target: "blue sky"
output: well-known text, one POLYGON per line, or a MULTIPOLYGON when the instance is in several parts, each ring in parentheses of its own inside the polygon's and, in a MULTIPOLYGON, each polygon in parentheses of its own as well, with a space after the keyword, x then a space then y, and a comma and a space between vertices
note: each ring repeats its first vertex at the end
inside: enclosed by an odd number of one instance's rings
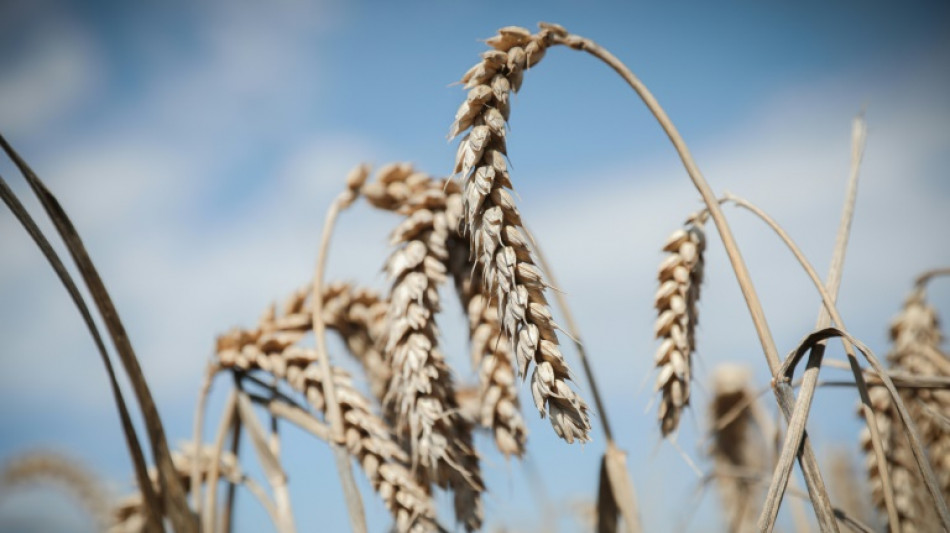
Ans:
MULTIPOLYGON (((434 175, 450 172, 455 149, 444 137, 464 92, 452 84, 475 60, 497 27, 554 21, 607 47, 645 81, 678 126, 714 189, 747 197, 769 211, 796 239, 821 273, 827 268, 848 166, 850 120, 865 107, 870 132, 840 308, 850 330, 883 356, 886 328, 917 271, 950 263, 946 242, 950 105, 950 11, 938 3, 807 3, 791 5, 683 2, 674 4, 480 3, 283 2, 265 7, 250 3, 0 2, 0 130, 59 195, 83 235, 119 307, 152 384, 173 442, 188 437, 199 378, 216 334, 234 325, 251 325, 266 305, 309 279, 323 212, 353 164, 408 160, 434 175)), ((653 530, 670 530, 680 518, 675 501, 690 497, 697 481, 677 452, 660 441, 650 403, 652 309, 653 278, 663 240, 699 202, 668 141, 633 94, 609 69, 580 53, 555 48, 527 77, 513 104, 509 152, 522 213, 543 243, 569 296, 607 396, 607 406, 643 501, 645 523, 653 530)), ((78 316, 41 257, 8 212, 0 211, 0 414, 0 460, 35 447, 67 451, 101 473, 118 495, 129 488, 131 476, 105 377, 78 316)), ((807 280, 767 230, 743 212, 727 210, 763 300, 780 352, 787 352, 813 326, 819 303, 807 280)), ((750 364, 760 385, 768 375, 728 263, 712 237, 702 300, 697 377, 704 382, 719 362, 750 364)), ((602 438, 582 447, 565 445, 529 410, 531 462, 552 500, 561 507, 593 496, 602 438)), ((299 526, 346 529, 341 497, 323 477, 336 475, 322 444, 288 429, 285 447, 299 526)), ((332 252, 329 276, 385 288, 380 272, 393 219, 361 205, 343 217, 332 252)), ((530 529, 540 513, 524 468, 500 457, 482 439, 489 524, 530 529)), ((838 444, 855 451, 854 396, 847 392, 822 390, 810 428, 820 454, 838 444)), ((42 511, 51 495, 0 498, 1 529, 52 530, 64 528, 42 511)), ((458 314, 449 303, 441 321, 459 380, 471 380, 458 314)), ((700 390, 678 441, 687 453, 697 458, 706 395, 700 390)), ((720 530, 714 497, 708 495, 690 529, 720 530)), ((369 491, 363 491, 373 527, 384 528, 387 514, 369 491)), ((246 500, 239 531, 255 531, 264 517, 246 500)), ((932 300, 945 314, 950 307, 950 283, 937 281, 932 300)), ((27 193, 8 161, 0 172, 24 198, 27 193)), ((563 531, 581 527, 564 518, 563 531)), ((334 361, 350 364, 339 349, 334 361)))

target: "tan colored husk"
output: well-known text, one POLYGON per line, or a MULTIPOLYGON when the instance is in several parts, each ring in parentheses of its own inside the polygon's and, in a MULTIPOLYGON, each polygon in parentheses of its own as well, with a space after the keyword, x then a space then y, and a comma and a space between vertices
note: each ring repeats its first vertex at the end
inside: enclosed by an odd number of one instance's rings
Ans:
MULTIPOLYGON (((213 458, 216 454, 212 446, 204 446, 196 451, 192 443, 184 444, 180 449, 172 451, 171 456, 177 476, 186 489, 192 486, 191 481, 193 473, 198 472, 200 484, 205 482, 212 467, 213 458)), ((137 533, 145 531, 145 505, 141 493, 136 492, 122 499, 112 509, 112 522, 108 529, 108 533, 137 533)), ((221 477, 239 485, 243 476, 236 456, 230 452, 223 451, 220 456, 218 469, 221 477)), ((156 469, 150 468, 149 473, 153 486, 158 490, 158 475, 156 469)))
POLYGON ((438 346, 439 335, 434 316, 440 311, 439 288, 447 279, 448 241, 457 226, 461 208, 459 195, 445 195, 445 183, 438 182, 406 165, 391 165, 378 172, 376 184, 382 186, 363 193, 371 202, 392 209, 406 216, 391 234, 391 244, 396 247, 386 263, 386 270, 392 283, 384 352, 392 373, 384 404, 395 413, 397 431, 412 451, 412 465, 422 477, 454 492, 456 517, 470 531, 480 528, 482 519, 481 493, 484 489, 472 437, 472 426, 459 412, 451 373, 438 346), (402 202, 389 202, 393 195, 408 191, 402 202))
POLYGON ((455 238, 450 245, 450 267, 460 300, 468 315, 472 363, 478 370, 480 386, 477 410, 474 418, 482 425, 492 430, 497 448, 507 457, 514 456, 521 457, 525 450, 527 431, 521 412, 517 393, 516 374, 513 364, 513 356, 509 339, 503 333, 497 312, 491 305, 488 298, 481 290, 482 286, 468 258, 468 244, 455 238))
MULTIPOLYGON (((479 374, 480 390, 475 414, 470 419, 492 431, 498 448, 506 456, 521 456, 524 449, 526 431, 514 382, 513 355, 508 339, 495 333, 501 331, 496 311, 486 305, 488 297, 483 291, 480 283, 471 284, 470 278, 477 274, 469 255, 467 242, 460 233, 458 223, 452 223, 450 228, 448 269, 454 279, 461 303, 469 319, 471 355, 479 374)), ((439 205, 458 205, 460 201, 460 188, 454 181, 444 180, 426 182, 422 174, 414 172, 408 164, 394 164, 380 168, 377 179, 364 187, 363 194, 375 207, 407 214, 412 210, 409 202, 412 197, 424 198, 428 210, 437 210, 439 205)))
POLYGON ((0 475, 0 485, 6 490, 34 484, 49 483, 60 486, 68 491, 95 522, 100 530, 104 529, 111 520, 109 499, 99 480, 80 463, 74 459, 54 452, 32 451, 7 460, 0 475))
POLYGON ((755 474, 766 472, 767 445, 760 432, 754 431, 755 392, 749 385, 751 375, 748 369, 734 365, 721 365, 714 373, 712 390, 713 396, 709 410, 709 421, 712 428, 712 437, 709 454, 714 466, 714 475, 730 531, 738 532, 755 531, 757 514, 764 499, 763 485, 753 478, 734 475, 738 473, 755 474), (726 422, 726 417, 732 417, 739 405, 747 406, 730 421, 726 422))
MULTIPOLYGON (((939 527, 940 523, 929 494, 914 465, 909 446, 889 396, 883 389, 877 388, 870 391, 888 458, 889 467, 892 474, 896 508, 902 531, 929 531, 939 527)), ((906 301, 902 310, 891 324, 892 351, 887 355, 892 368, 909 374, 923 376, 950 376, 950 362, 940 349, 942 338, 935 310, 927 303, 922 287, 914 289, 906 301)), ((926 448, 945 498, 950 502, 950 430, 940 416, 950 416, 950 391, 937 389, 905 388, 900 393, 911 416, 917 424, 922 443, 926 448)), ((868 473, 872 488, 872 499, 879 509, 884 510, 881 483, 876 465, 868 461, 868 473)), ((864 430, 861 434, 861 444, 866 451, 870 449, 870 436, 864 430)))
POLYGON ((590 423, 587 404, 568 385, 570 371, 561 353, 550 310, 544 295, 547 284, 533 260, 514 199, 508 191, 512 186, 506 162, 506 124, 510 109, 510 93, 520 88, 524 71, 538 63, 555 37, 565 37, 568 33, 557 25, 544 25, 536 35, 520 27, 506 27, 485 42, 493 49, 482 54, 482 60, 463 75, 462 82, 469 93, 457 113, 448 136, 454 137, 467 130, 458 147, 454 171, 463 178, 463 228, 470 240, 471 252, 481 270, 482 281, 489 294, 494 293, 500 321, 517 356, 519 372, 524 379, 532 360, 536 365, 531 377, 532 395, 541 417, 548 416, 556 433, 568 442, 590 440, 590 423))
MULTIPOLYGON (((417 483, 406 467, 408 460, 403 450, 394 440, 388 425, 371 411, 369 402, 352 385, 349 375, 341 369, 334 367, 332 376, 342 411, 346 448, 359 462, 372 485, 394 517, 397 529, 401 531, 432 531, 437 529, 433 504, 427 490, 417 483)), ((234 330, 218 338, 217 361, 221 367, 243 371, 262 370, 286 382, 295 390, 303 394, 316 411, 323 412, 326 406, 323 394, 323 377, 318 366, 309 364, 315 360, 315 351, 294 344, 300 339, 299 333, 282 331, 278 326, 279 322, 272 313, 266 313, 257 330, 234 330)))
POLYGON ((707 215, 704 210, 689 217, 684 227, 675 231, 667 240, 662 249, 669 254, 660 265, 658 273, 659 286, 654 303, 658 316, 655 325, 655 334, 661 343, 655 355, 655 366, 659 370, 654 389, 661 392, 658 414, 662 435, 667 436, 677 429, 682 411, 689 403, 693 353, 696 347, 695 328, 698 323, 697 304, 703 277, 705 241, 703 226, 707 215))

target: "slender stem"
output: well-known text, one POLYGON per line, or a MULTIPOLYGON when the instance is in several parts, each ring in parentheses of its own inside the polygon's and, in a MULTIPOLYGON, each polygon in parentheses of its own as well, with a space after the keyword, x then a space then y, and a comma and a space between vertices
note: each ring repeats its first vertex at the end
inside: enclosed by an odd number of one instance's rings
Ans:
POLYGON ((340 212, 351 204, 356 198, 356 193, 352 188, 348 188, 336 198, 329 208, 323 228, 314 277, 312 300, 312 324, 316 339, 316 352, 323 381, 323 390, 326 401, 326 411, 332 437, 329 442, 334 455, 351 523, 352 530, 356 533, 365 533, 367 529, 362 501, 354 479, 350 458, 344 446, 344 430, 340 406, 337 397, 326 342, 326 328, 323 318, 323 283, 329 247, 336 220, 340 212))
POLYGON ((916 286, 922 288, 931 280, 935 277, 944 276, 950 276, 950 267, 946 267, 944 268, 939 268, 926 271, 922 273, 916 278, 915 283, 916 286))
MULTIPOLYGON (((200 450, 204 437, 204 423, 208 399, 214 378, 217 372, 217 366, 213 363, 209 363, 200 389, 194 417, 193 434, 193 445, 195 450, 200 450)), ((192 466, 191 475, 191 486, 190 488, 193 508, 195 513, 199 516, 201 515, 202 500, 201 495, 201 479, 199 462, 195 461, 192 466)))
POLYGON ((202 531, 211 533, 216 532, 217 488, 220 471, 220 461, 228 431, 238 420, 237 407, 237 389, 233 389, 229 394, 217 432, 213 448, 210 467, 207 480, 207 489, 202 517, 202 531))
MULTIPOLYGON (((231 533, 233 526, 233 514, 235 506, 236 492, 236 483, 229 479, 228 488, 225 501, 225 505, 223 514, 221 531, 224 533, 231 533)), ((239 460, 242 424, 241 419, 237 418, 231 429, 231 448, 230 450, 234 457, 236 462, 239 460)))
MULTIPOLYGON (((702 197, 717 228, 748 308, 766 359, 773 377, 777 375, 780 364, 777 350, 766 320, 762 307, 732 233, 713 192, 694 161, 684 141, 670 119, 652 94, 630 69, 609 52, 592 41, 573 35, 565 37, 555 37, 554 42, 589 53, 606 63, 620 75, 638 95, 657 120, 673 144, 690 178, 702 197)), ((837 531, 837 527, 815 454, 806 435, 803 440, 802 454, 799 459, 822 531, 837 531)), ((791 417, 793 398, 792 392, 776 389, 779 406, 787 420, 791 417)))

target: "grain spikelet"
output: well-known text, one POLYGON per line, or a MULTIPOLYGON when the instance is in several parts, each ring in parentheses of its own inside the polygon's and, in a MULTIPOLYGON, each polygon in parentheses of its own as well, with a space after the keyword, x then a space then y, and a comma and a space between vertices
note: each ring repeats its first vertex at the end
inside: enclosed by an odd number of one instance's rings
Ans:
POLYGON ((32 451, 22 455, 13 457, 7 461, 0 476, 0 486, 7 490, 23 486, 44 483, 55 484, 67 490, 89 514, 96 522, 100 530, 104 529, 110 520, 110 507, 107 495, 97 478, 77 461, 66 456, 50 452, 32 451))
POLYGON ((703 211, 689 217, 684 227, 675 231, 667 240, 663 248, 669 254, 659 267, 658 278, 660 286, 656 294, 654 304, 658 314, 655 326, 655 334, 661 343, 655 355, 655 365, 659 372, 654 389, 662 394, 658 414, 662 435, 666 436, 675 431, 678 426, 682 410, 689 404, 692 355, 696 347, 695 328, 698 322, 697 304, 703 277, 705 238, 703 227, 707 214, 703 211))
MULTIPOLYGON (((922 487, 912 453, 897 412, 886 389, 882 387, 876 387, 869 390, 869 395, 882 442, 892 486, 897 517, 901 530, 908 533, 939 530, 939 520, 929 495, 922 487)), ((860 443, 865 455, 865 465, 871 489, 872 502, 882 513, 886 513, 884 499, 883 484, 873 450, 870 432, 865 426, 860 432, 860 443)))
POLYGON ((425 478, 454 491, 456 517, 469 531, 480 528, 482 519, 481 493, 484 489, 472 438, 472 426, 459 412, 451 373, 438 346, 438 332, 434 316, 441 310, 438 289, 447 280, 448 240, 458 223, 460 207, 458 195, 446 196, 443 185, 424 174, 408 171, 409 167, 394 166, 381 172, 377 183, 383 186, 381 195, 373 193, 365 194, 373 203, 389 197, 388 190, 409 191, 403 201, 388 205, 406 216, 391 234, 391 243, 396 246, 385 267, 392 284, 389 300, 388 329, 384 344, 386 357, 393 372, 384 403, 395 412, 398 432, 409 444, 414 468, 418 466, 425 478))
MULTIPOLYGON (((521 456, 524 449, 526 430, 522 416, 514 382, 513 355, 508 339, 500 335, 501 327, 495 310, 489 308, 480 282, 472 283, 471 278, 475 274, 466 241, 458 232, 457 222, 453 221, 450 226, 448 271, 452 274, 462 304, 469 318, 472 360, 479 370, 480 389, 475 414, 471 419, 492 431, 498 448, 503 454, 521 456)), ((380 169, 378 179, 364 187, 363 193, 372 204, 380 208, 408 214, 413 210, 408 201, 413 197, 423 198, 430 211, 440 205, 460 205, 460 188, 454 181, 442 180, 427 185, 406 165, 389 165, 380 169)))
POLYGON ((755 524, 758 512, 764 499, 761 485, 754 480, 740 476, 744 474, 755 474, 764 470, 763 458, 767 456, 765 442, 760 433, 754 432, 752 426, 755 419, 753 414, 755 393, 749 386, 750 374, 748 368, 732 365, 722 365, 716 369, 713 379, 713 397, 710 407, 710 420, 712 427, 712 439, 709 455, 714 465, 714 475, 724 510, 728 518, 729 530, 735 532, 755 531, 755 524), (736 414, 741 404, 747 406, 736 414))
MULTIPOLYGON (((926 531, 938 527, 939 523, 931 498, 917 470, 901 424, 888 394, 883 388, 876 388, 870 391, 890 468, 898 517, 903 531, 926 531)), ((916 287, 906 300, 903 309, 893 321, 890 330, 892 348, 887 357, 892 368, 914 375, 925 376, 950 376, 950 362, 940 350, 941 336, 936 312, 926 301, 922 287, 916 287)), ((950 390, 912 389, 901 389, 900 394, 917 426, 945 498, 950 498, 950 431, 940 417, 950 416, 950 390)), ((884 506, 881 482, 872 454, 868 457, 868 470, 874 504, 883 511, 884 506)), ((869 433, 864 429, 861 434, 861 445, 869 454, 871 445, 869 433)))
POLYGON ((478 368, 480 385, 476 418, 482 425, 492 430, 498 449, 507 457, 513 456, 521 457, 524 453, 527 431, 521 412, 517 394, 516 375, 509 338, 504 335, 497 313, 481 290, 481 284, 468 258, 468 245, 463 241, 455 239, 450 247, 450 266, 460 300, 468 315, 472 363, 478 368))
POLYGON ((553 38, 566 36, 566 30, 555 25, 544 25, 536 35, 523 28, 506 27, 485 42, 493 49, 482 54, 482 60, 463 75, 461 82, 470 92, 456 114, 448 136, 454 137, 468 130, 459 144, 454 171, 463 178, 463 227, 470 240, 472 255, 482 271, 482 281, 488 293, 495 293, 499 319, 518 359, 518 369, 524 379, 532 360, 536 365, 531 377, 532 397, 541 416, 549 416, 555 432, 568 442, 589 440, 590 424, 587 404, 568 386, 570 371, 560 351, 549 307, 543 293, 547 285, 532 258, 522 226, 520 214, 508 189, 512 188, 506 161, 506 123, 510 110, 509 101, 511 92, 520 89, 524 71, 539 62, 553 38))
MULTIPOLYGON (((192 443, 188 443, 173 451, 171 455, 176 474, 186 490, 190 488, 195 462, 202 484, 206 481, 211 469, 215 451, 212 446, 204 446, 196 450, 192 443)), ((134 493, 124 498, 115 505, 112 510, 112 523, 108 529, 108 533, 137 533, 145 531, 145 503, 140 493, 134 493)), ((240 484, 244 476, 235 455, 226 451, 222 451, 219 460, 219 476, 236 484, 240 484)), ((158 475, 156 469, 150 468, 149 475, 156 490, 160 489, 158 482, 158 475)))
MULTIPOLYGON (((373 486, 393 515, 398 531, 431 531, 436 529, 434 508, 427 490, 418 484, 405 466, 408 459, 400 446, 393 440, 389 426, 371 411, 369 402, 352 385, 349 374, 335 367, 332 375, 341 407, 346 447, 351 454, 356 457, 373 486)), ((313 350, 294 345, 300 336, 280 330, 272 314, 268 313, 262 320, 261 327, 255 330, 234 330, 218 338, 217 349, 218 362, 222 367, 244 371, 263 370, 286 382, 295 390, 303 394, 314 409, 323 412, 326 407, 323 392, 323 377, 317 365, 309 364, 316 359, 313 350)))

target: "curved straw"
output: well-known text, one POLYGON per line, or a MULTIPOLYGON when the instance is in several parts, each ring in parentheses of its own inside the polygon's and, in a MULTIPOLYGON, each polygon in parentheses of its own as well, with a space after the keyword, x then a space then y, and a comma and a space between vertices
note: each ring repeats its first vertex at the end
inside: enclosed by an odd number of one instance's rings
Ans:
POLYGON ((351 205, 357 197, 359 188, 368 173, 368 167, 362 166, 354 170, 347 179, 347 188, 332 203, 327 213, 322 233, 314 277, 312 297, 312 324, 316 339, 318 363, 324 380, 323 388, 327 407, 326 411, 332 437, 328 442, 333 451, 353 531, 357 533, 366 533, 367 528, 362 500, 353 475, 349 455, 344 445, 344 432, 341 411, 332 377, 326 340, 326 328, 323 318, 323 282, 331 236, 339 213, 351 205), (361 174, 363 179, 354 178, 361 174))
MULTIPOLYGON (((915 459, 930 493, 934 500, 944 526, 950 529, 950 514, 933 471, 925 455, 915 427, 889 375, 870 350, 864 349, 862 353, 877 373, 890 394, 905 426, 915 459)), ((833 299, 828 293, 814 269, 794 242, 776 222, 764 212, 746 200, 727 193, 725 196, 727 200, 750 211, 766 223, 784 242, 805 270, 821 296, 824 305, 831 318, 842 332, 846 331, 843 321, 834 304, 833 299)), ((861 396, 862 406, 868 426, 872 433, 872 440, 879 463, 883 457, 883 450, 878 454, 878 449, 881 445, 880 437, 876 435, 877 431, 863 373, 859 366, 852 345, 861 348, 848 334, 842 333, 843 344, 861 396)), ((817 371, 814 384, 803 383, 799 397, 800 401, 809 402, 817 382, 817 371)), ((796 437, 790 422, 783 454, 796 437)), ((795 412, 800 412, 802 428, 807 414, 807 402, 806 407, 795 412)), ((786 361, 782 367, 783 372, 787 367, 791 372, 790 361, 786 361)), ((770 497, 780 488, 770 487, 770 497)))
MULTIPOLYGON (((638 95, 657 120, 673 144, 690 178, 702 197, 716 226, 744 297, 772 375, 776 377, 780 366, 779 356, 761 305, 745 264, 730 228, 712 190, 701 173, 684 141, 670 119, 652 94, 627 66, 609 52, 592 41, 575 35, 554 38, 553 43, 565 45, 573 49, 587 52, 604 62, 619 74, 638 95)), ((802 453, 799 459, 806 482, 816 513, 819 525, 823 531, 838 531, 826 488, 822 480, 816 456, 806 435, 803 439, 802 453)), ((791 390, 777 389, 776 394, 779 405, 786 419, 791 418, 794 396, 791 390)))

